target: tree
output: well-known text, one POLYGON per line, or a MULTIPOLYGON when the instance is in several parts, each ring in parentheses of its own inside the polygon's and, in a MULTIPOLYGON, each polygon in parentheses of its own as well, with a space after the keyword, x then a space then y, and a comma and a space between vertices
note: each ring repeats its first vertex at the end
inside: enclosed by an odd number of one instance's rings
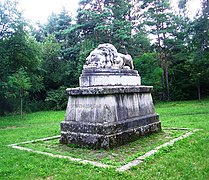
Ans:
POLYGON ((80 48, 79 37, 77 30, 77 25, 73 24, 71 16, 70 17, 68 13, 64 8, 59 14, 55 14, 53 13, 49 18, 45 28, 46 39, 51 36, 51 35, 55 37, 55 40, 57 44, 58 42, 60 46, 59 51, 59 61, 56 61, 63 67, 68 67, 68 72, 62 72, 65 76, 65 86, 67 82, 67 84, 71 84, 71 86, 76 86, 77 84, 76 76, 77 72, 78 60, 78 56, 80 48))
POLYGON ((23 24, 23 18, 21 12, 18 11, 17 8, 18 1, 12 0, 6 0, 2 2, 1 0, 0 5, 0 39, 3 39, 9 37, 16 31, 19 26, 19 24, 23 24))
POLYGON ((142 84, 145 85, 153 86, 154 87, 153 96, 154 94, 154 99, 160 99, 160 93, 162 90, 161 83, 161 79, 162 69, 159 65, 158 60, 159 62, 157 53, 144 53, 143 55, 138 58, 135 58, 134 61, 134 65, 136 70, 138 70, 141 77, 142 84))
POLYGON ((43 58, 44 60, 42 66, 43 64, 44 74, 44 81, 45 89, 47 90, 51 89, 55 89, 59 87, 62 83, 61 82, 63 78, 63 68, 62 70, 63 64, 61 67, 60 63, 62 62, 61 58, 61 54, 60 49, 61 51, 61 46, 56 40, 55 36, 51 35, 48 35, 48 36, 43 43, 43 58))
POLYGON ((79 57, 77 77, 78 79, 79 77, 82 72, 83 66, 85 63, 86 59, 91 51, 95 48, 95 44, 93 40, 85 39, 87 40, 82 41, 81 44, 79 57))
POLYGON ((190 46, 191 42, 191 20, 187 17, 185 13, 179 13, 182 15, 176 16, 173 19, 173 23, 175 26, 175 28, 172 34, 173 34, 173 38, 169 39, 168 43, 170 48, 169 53, 169 59, 171 63, 169 67, 170 81, 170 98, 174 100, 178 100, 191 99, 194 97, 193 90, 194 85, 193 84, 191 78, 192 80, 191 74, 192 70, 191 69, 191 50, 190 46))
POLYGON ((162 72, 162 76, 161 80, 162 84, 162 95, 161 99, 164 100, 168 100, 170 99, 169 78, 169 49, 171 49, 170 44, 170 40, 174 39, 173 38, 173 33, 176 27, 173 23, 175 17, 171 11, 169 1, 165 0, 144 0, 142 5, 141 7, 147 10, 144 14, 144 24, 151 30, 149 31, 155 38, 156 36, 156 42, 155 42, 159 56, 160 65, 163 70, 162 72))
POLYGON ((209 84, 209 83, 207 83, 209 80, 209 71, 207 67, 209 66, 209 60, 208 62, 209 54, 209 18, 208 20, 209 14, 209 1, 207 0, 203 0, 202 3, 202 11, 200 15, 197 19, 195 19, 192 25, 193 33, 192 45, 193 55, 193 60, 192 64, 193 70, 193 78, 196 83, 198 95, 198 98, 200 101, 201 97, 201 86, 206 88, 204 89, 206 90, 209 84))
MULTIPOLYGON (((77 25, 74 24, 71 17, 64 8, 59 14, 52 13, 49 17, 47 23, 42 27, 40 24, 40 30, 32 32, 38 39, 42 43, 43 63, 42 63, 44 82, 45 89, 41 95, 43 99, 47 100, 47 102, 52 102, 51 94, 58 94, 63 87, 74 87, 78 85, 78 76, 77 78, 78 71, 79 57, 78 57, 80 49, 80 42, 78 33, 77 29, 77 25)), ((52 103, 50 104, 53 106, 57 106, 52 103)), ((62 98, 62 94, 60 94, 60 98, 62 98)))
POLYGON ((132 42, 132 38, 131 34, 132 30, 132 27, 130 19, 130 10, 131 6, 128 0, 105 0, 105 2, 104 3, 106 8, 111 12, 112 18, 112 27, 111 36, 112 42, 119 51, 125 53, 129 53, 127 52, 131 46, 132 42))
POLYGON ((18 96, 20 99, 20 112, 22 118, 23 112, 23 98, 28 95, 28 92, 32 86, 31 83, 30 79, 27 74, 25 70, 22 68, 18 70, 17 73, 14 74, 8 77, 7 92, 5 93, 7 98, 12 98, 16 99, 18 96))
POLYGON ((149 44, 145 34, 144 35, 141 28, 136 34, 136 31, 133 35, 133 25, 131 15, 131 10, 134 6, 131 6, 130 2, 126 0, 101 0, 97 1, 93 0, 88 0, 84 1, 80 1, 80 8, 78 12, 77 22, 80 32, 81 40, 87 39, 93 42, 96 46, 100 43, 111 43, 115 45, 119 52, 125 53, 129 53, 133 55, 137 55, 142 54, 140 48, 149 46, 149 44), (140 37, 143 37, 142 40, 140 40, 140 37))
POLYGON ((42 78, 40 74, 40 65, 42 61, 41 54, 40 45, 36 42, 34 38, 31 37, 26 29, 28 25, 23 17, 22 19, 21 13, 17 9, 17 3, 14 1, 5 1, 4 5, 1 1, 1 7, 0 11, 1 15, 1 27, 0 52, 0 58, 1 62, 0 67, 0 92, 1 90, 0 98, 2 103, 0 104, 1 108, 1 114, 3 114, 7 111, 15 110, 15 99, 8 98, 9 87, 12 80, 16 79, 8 77, 16 77, 16 74, 20 74, 20 76, 23 69, 29 79, 30 77, 31 89, 30 87, 31 94, 36 92, 40 90, 43 86, 42 85, 42 78))
POLYGON ((45 100, 46 102, 50 102, 51 103, 50 107, 51 106, 53 110, 60 110, 66 108, 67 100, 67 94, 65 93, 66 87, 64 86, 60 86, 58 89, 54 90, 50 90, 47 92, 47 96, 45 100))
POLYGON ((77 22, 79 33, 82 42, 85 39, 92 40, 96 44, 100 43, 109 42, 111 41, 111 36, 110 38, 112 26, 111 25, 112 20, 111 17, 111 13, 108 9, 104 7, 104 0, 84 0, 86 1, 81 1, 79 2, 79 6, 77 18, 77 22))
MULTIPOLYGON (((2 74, 5 74, 2 76, 2 80, 3 86, 2 93, 3 97, 9 98, 8 93, 10 93, 10 88, 9 88, 11 83, 10 81, 14 80, 13 86, 14 85, 19 83, 19 81, 15 82, 17 78, 7 78, 10 77, 19 77, 19 78, 24 80, 26 76, 30 79, 31 88, 29 89, 31 94, 35 95, 34 94, 39 91, 43 88, 42 82, 41 69, 41 64, 42 62, 40 45, 33 38, 26 34, 25 33, 25 32, 20 29, 21 30, 19 30, 13 34, 13 36, 6 40, 4 42, 5 51, 7 59, 2 60, 4 61, 2 62, 6 64, 6 67, 2 68, 2 74)), ((11 101, 11 106, 16 107, 14 106, 13 106, 15 99, 13 100, 12 101, 8 99, 8 101, 11 101)))

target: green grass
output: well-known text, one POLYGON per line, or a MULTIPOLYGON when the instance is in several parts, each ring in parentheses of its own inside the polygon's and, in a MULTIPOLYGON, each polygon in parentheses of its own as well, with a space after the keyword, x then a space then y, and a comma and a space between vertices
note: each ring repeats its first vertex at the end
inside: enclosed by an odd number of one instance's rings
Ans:
POLYGON ((58 139, 51 140, 47 141, 39 141, 35 143, 30 143, 22 145, 20 146, 44 152, 48 152, 53 154, 57 154, 66 156, 70 156, 75 158, 79 158, 85 160, 95 161, 113 166, 120 166, 125 164, 133 160, 149 151, 162 144, 174 138, 184 134, 189 131, 175 130, 164 130, 164 131, 157 133, 141 138, 136 141, 127 144, 123 146, 117 147, 113 149, 109 150, 102 150, 104 149, 97 150, 93 150, 89 148, 85 147, 81 147, 73 145, 68 145, 68 146, 60 144, 58 139))
MULTIPOLYGON (((0 179, 199 179, 209 179, 209 100, 199 102, 197 101, 173 102, 160 103, 156 105, 156 110, 160 115, 161 122, 164 127, 198 128, 202 130, 195 133, 187 138, 177 142, 172 146, 164 148, 154 155, 146 159, 146 161, 128 171, 121 173, 112 168, 106 169, 94 167, 87 164, 85 165, 64 159, 58 159, 33 153, 13 149, 7 145, 35 139, 58 135, 60 134, 60 128, 59 124, 64 118, 65 111, 55 112, 41 112, 25 115, 23 119, 19 116, 14 116, 0 117, 0 179)), ((135 154, 139 155, 135 150, 133 154, 128 150, 129 146, 127 148, 123 147, 121 151, 123 152, 124 156, 118 157, 114 154, 110 157, 105 151, 101 151, 108 158, 101 160, 101 162, 119 165, 122 159, 126 161, 131 160, 127 157, 133 158, 135 154)), ((157 144, 152 144, 158 135, 153 135, 138 141, 140 141, 146 145, 144 151, 157 144)), ((78 151, 78 150, 82 151, 82 149, 75 148, 74 157, 77 150, 80 157, 84 154, 78 151)), ((95 157, 99 156, 99 151, 98 153, 95 157)), ((134 146, 135 141, 132 145, 135 148, 134 146)), ((43 148, 41 145, 39 148, 43 148)), ((112 153, 110 150, 108 153, 112 153)))

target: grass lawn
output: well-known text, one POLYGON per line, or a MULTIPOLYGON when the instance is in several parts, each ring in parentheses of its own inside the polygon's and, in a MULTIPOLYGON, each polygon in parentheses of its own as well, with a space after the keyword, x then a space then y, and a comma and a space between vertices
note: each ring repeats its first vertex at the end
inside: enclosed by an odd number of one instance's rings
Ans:
MULTIPOLYGON (((199 101, 172 102, 160 103, 156 105, 156 112, 160 114, 160 118, 163 128, 176 127, 182 128, 203 129, 190 136, 177 142, 172 146, 164 148, 154 155, 149 157, 142 163, 124 172, 118 172, 113 168, 105 169, 70 161, 66 159, 58 159, 39 154, 13 149, 7 145, 22 142, 46 137, 60 135, 60 129, 59 124, 64 118, 65 111, 53 112, 55 111, 40 112, 24 115, 23 119, 19 116, 14 116, 0 117, 0 179, 190 179, 209 179, 209 100, 199 101)), ((167 138, 176 137, 175 133, 167 135, 167 131, 162 131, 164 132, 139 140, 143 147, 141 152, 135 141, 129 145, 108 152, 102 151, 94 152, 86 149, 87 152, 85 158, 92 158, 108 164, 114 165, 123 164, 120 160, 127 160, 139 155, 142 151, 148 150, 159 143, 154 140, 159 137, 162 143, 167 138), (121 154, 116 156, 116 151, 121 154), (99 160, 100 154, 102 158, 99 160), (96 153, 96 156, 92 156, 96 153)), ((67 147, 72 149, 71 155, 80 157, 84 155, 83 150, 75 147, 67 147)), ((44 148, 42 145, 36 148, 44 148)), ((31 146, 36 146, 36 144, 32 144, 31 146)), ((57 144, 52 141, 52 143, 57 144)))

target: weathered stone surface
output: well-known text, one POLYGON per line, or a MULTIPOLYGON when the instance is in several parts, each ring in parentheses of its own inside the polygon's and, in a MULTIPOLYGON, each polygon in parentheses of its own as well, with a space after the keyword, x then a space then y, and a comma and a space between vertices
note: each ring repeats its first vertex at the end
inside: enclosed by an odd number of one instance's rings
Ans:
POLYGON ((103 95, 104 94, 87 95, 87 94, 79 96, 69 96, 65 121, 87 122, 100 123, 105 123, 118 122, 131 119, 132 118, 145 116, 150 114, 154 114, 154 108, 152 100, 151 93, 117 93, 119 94, 113 93, 115 94, 111 94, 103 95))
POLYGON ((69 89, 67 90, 69 97, 66 113, 65 121, 61 123, 61 136, 60 143, 74 143, 80 145, 86 145, 95 148, 109 148, 121 145, 134 140, 141 136, 155 132, 160 131, 161 129, 159 117, 155 112, 151 94, 152 87, 140 86, 110 86, 106 87, 84 87, 69 89))
POLYGON ((79 133, 90 133, 104 135, 108 135, 118 133, 143 126, 154 123, 159 122, 159 116, 156 114, 152 114, 154 115, 148 115, 146 116, 133 118, 128 120, 124 120, 119 122, 105 123, 93 123, 87 122, 69 121, 65 121, 61 123, 61 129, 66 132, 69 131, 79 133))
POLYGON ((134 86, 141 85, 141 79, 137 71, 136 70, 128 69, 103 69, 87 68, 89 69, 84 69, 81 74, 79 84, 80 82, 80 87, 99 86, 128 86, 126 85, 134 86))
POLYGON ((95 87, 85 87, 69 88, 66 90, 68 94, 73 96, 82 95, 94 95, 101 94, 99 95, 118 94, 128 93, 126 94, 135 93, 151 93, 151 92, 153 88, 152 86, 97 86, 95 87))
POLYGON ((143 126, 135 128, 130 128, 129 130, 107 135, 96 134, 90 133, 84 133, 76 132, 78 133, 68 131, 66 132, 62 131, 61 133, 61 137, 60 142, 64 144, 73 143, 71 144, 76 144, 82 146, 88 146, 94 148, 102 148, 107 149, 126 144, 127 143, 135 140, 142 136, 144 136, 161 130, 161 126, 160 122, 157 122, 143 126))
POLYGON ((98 69, 134 69, 133 60, 130 54, 122 54, 117 52, 117 50, 114 46, 114 45, 107 43, 103 43, 105 44, 101 44, 96 48, 94 49, 86 59, 86 62, 83 68, 83 69, 87 69, 91 68, 98 69))

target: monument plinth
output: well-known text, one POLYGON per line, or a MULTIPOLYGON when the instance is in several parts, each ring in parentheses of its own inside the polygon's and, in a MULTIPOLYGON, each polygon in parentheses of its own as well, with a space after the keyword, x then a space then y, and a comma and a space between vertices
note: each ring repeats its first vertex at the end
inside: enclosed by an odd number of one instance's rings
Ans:
POLYGON ((74 144, 96 148, 109 148, 122 145, 143 136, 151 133, 161 131, 161 126, 159 117, 155 112, 151 94, 152 88, 151 86, 141 86, 141 80, 137 71, 133 70, 132 60, 129 55, 116 54, 118 53, 111 44, 102 44, 95 50, 89 56, 80 77, 80 87, 67 89, 69 96, 65 119, 65 121, 61 123, 61 137, 60 142, 64 144, 74 144), (123 58, 129 58, 128 60, 123 58))
POLYGON ((89 68, 91 69, 84 69, 80 77, 80 87, 102 86, 128 86, 126 85, 134 86, 141 85, 141 79, 138 73, 138 71, 130 69, 93 69, 89 68))

